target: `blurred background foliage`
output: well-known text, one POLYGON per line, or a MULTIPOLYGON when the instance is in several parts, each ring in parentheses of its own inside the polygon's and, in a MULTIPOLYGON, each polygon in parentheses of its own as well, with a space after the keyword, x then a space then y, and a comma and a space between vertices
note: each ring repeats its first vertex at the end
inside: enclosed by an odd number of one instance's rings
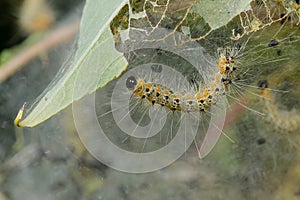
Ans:
MULTIPOLYGON (((14 127, 13 119, 24 101, 32 102, 43 90, 54 77, 56 72, 74 47, 73 42, 59 45, 31 61, 22 69, 1 83, 0 108, 0 200, 17 199, 164 199, 300 199, 300 155, 299 146, 300 138, 298 130, 291 133, 275 129, 255 113, 248 110, 241 112, 238 117, 226 126, 225 132, 236 141, 234 145, 223 136, 211 154, 203 160, 198 159, 193 145, 184 156, 167 168, 153 173, 135 175, 123 173, 110 169, 93 159, 79 140, 73 123, 71 109, 67 109, 37 127, 30 129, 19 129, 14 127)), ((252 11, 242 13, 229 22, 226 26, 214 31, 194 7, 191 11, 192 1, 170 0, 171 6, 166 14, 167 18, 161 22, 159 26, 177 30, 190 36, 190 40, 196 40, 213 55, 218 47, 232 44, 231 36, 242 44, 250 38, 245 50, 247 54, 240 61, 249 70, 246 79, 248 85, 256 85, 258 80, 268 80, 270 87, 287 92, 275 92, 276 105, 286 111, 296 110, 295 115, 299 112, 299 67, 300 62, 299 21, 299 1, 276 0, 270 1, 256 0, 251 3, 252 11), (277 46, 268 45, 273 38, 280 42, 277 46), (261 51, 265 57, 257 60, 261 51), (233 27, 236 31, 232 36, 233 27)), ((78 1, 8 0, 0 0, 0 56, 1 65, 14 56, 17 52, 39 40, 43 33, 59 23, 63 23, 74 15, 80 16, 83 1, 78 1), (30 16, 23 16, 22 8, 27 5, 23 2, 32 3, 34 12, 30 12, 30 16)), ((157 25, 161 18, 164 6, 170 1, 162 0, 155 1, 158 7, 148 4, 143 8, 145 0, 130 0, 131 8, 125 6, 111 23, 111 29, 115 37, 116 46, 121 52, 119 32, 130 27, 141 28, 157 25), (146 9, 147 18, 129 19, 129 8, 134 14, 146 9)), ((125 55, 129 62, 134 65, 143 62, 159 60, 168 63, 177 62, 168 57, 168 52, 160 51, 147 51, 147 56, 142 57, 146 52, 135 52, 135 56, 125 55)), ((246 105, 257 110, 263 110, 261 99, 245 92, 245 98, 252 100, 246 105)), ((243 88, 247 91, 258 92, 252 88, 243 88)))

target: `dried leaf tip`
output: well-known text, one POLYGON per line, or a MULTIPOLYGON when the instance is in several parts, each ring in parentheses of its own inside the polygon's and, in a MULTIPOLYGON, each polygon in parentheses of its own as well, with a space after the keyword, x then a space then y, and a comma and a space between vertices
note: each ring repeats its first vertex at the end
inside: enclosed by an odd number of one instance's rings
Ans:
POLYGON ((18 127, 22 127, 20 125, 20 121, 22 118, 24 110, 26 103, 25 101, 22 107, 21 107, 14 121, 14 125, 18 127))

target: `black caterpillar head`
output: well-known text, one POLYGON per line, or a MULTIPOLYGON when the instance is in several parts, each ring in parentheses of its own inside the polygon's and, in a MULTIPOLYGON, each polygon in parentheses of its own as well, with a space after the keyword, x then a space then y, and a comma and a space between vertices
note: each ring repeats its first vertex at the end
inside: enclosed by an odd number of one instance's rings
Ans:
POLYGON ((268 84, 267 80, 262 80, 258 82, 257 86, 261 89, 263 89, 268 88, 268 84))
POLYGON ((134 76, 131 76, 127 78, 126 81, 126 87, 131 90, 133 90, 137 84, 137 80, 136 79, 134 76))

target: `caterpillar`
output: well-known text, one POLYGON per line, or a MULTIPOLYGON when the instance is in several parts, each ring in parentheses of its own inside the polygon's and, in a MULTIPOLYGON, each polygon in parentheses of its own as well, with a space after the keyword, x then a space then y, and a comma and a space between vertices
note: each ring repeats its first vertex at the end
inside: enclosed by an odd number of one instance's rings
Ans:
POLYGON ((237 68, 235 65, 234 59, 239 49, 239 48, 226 47, 224 48, 219 48, 218 51, 219 57, 217 69, 218 69, 217 74, 213 76, 213 77, 207 87, 202 90, 199 86, 195 93, 191 93, 181 94, 180 92, 171 90, 165 86, 152 82, 148 82, 142 79, 137 79, 133 76, 128 77, 126 81, 126 87, 134 92, 131 93, 139 96, 143 99, 147 99, 152 105, 157 104, 165 107, 172 111, 195 112, 204 112, 208 110, 211 106, 216 104, 218 100, 224 96, 228 90, 229 85, 234 81, 235 77, 235 72, 237 68))

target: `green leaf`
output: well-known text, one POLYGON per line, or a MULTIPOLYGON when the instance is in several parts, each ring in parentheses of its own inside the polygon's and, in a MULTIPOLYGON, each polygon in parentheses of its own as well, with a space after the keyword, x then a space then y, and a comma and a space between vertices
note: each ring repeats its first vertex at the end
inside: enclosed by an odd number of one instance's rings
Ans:
POLYGON ((118 12, 129 0, 87 0, 84 10, 81 22, 80 33, 78 43, 78 48, 71 61, 71 66, 64 66, 65 71, 63 74, 59 74, 52 83, 41 95, 34 105, 31 110, 27 111, 26 117, 18 123, 19 126, 24 127, 33 127, 43 122, 69 105, 75 100, 81 99, 84 95, 94 92, 97 88, 105 86, 108 82, 121 74, 126 68, 127 62, 123 55, 115 50, 113 36, 110 31, 109 24, 113 18, 118 12), (74 97, 74 90, 76 86, 76 94, 74 97))
POLYGON ((210 27, 214 30, 221 27, 225 25, 232 19, 237 15, 243 11, 251 9, 250 4, 251 0, 217 0, 213 1, 211 0, 207 0, 205 1, 201 0, 195 4, 194 5, 192 9, 192 11, 196 12, 197 13, 204 18, 204 20, 208 23, 210 27))

